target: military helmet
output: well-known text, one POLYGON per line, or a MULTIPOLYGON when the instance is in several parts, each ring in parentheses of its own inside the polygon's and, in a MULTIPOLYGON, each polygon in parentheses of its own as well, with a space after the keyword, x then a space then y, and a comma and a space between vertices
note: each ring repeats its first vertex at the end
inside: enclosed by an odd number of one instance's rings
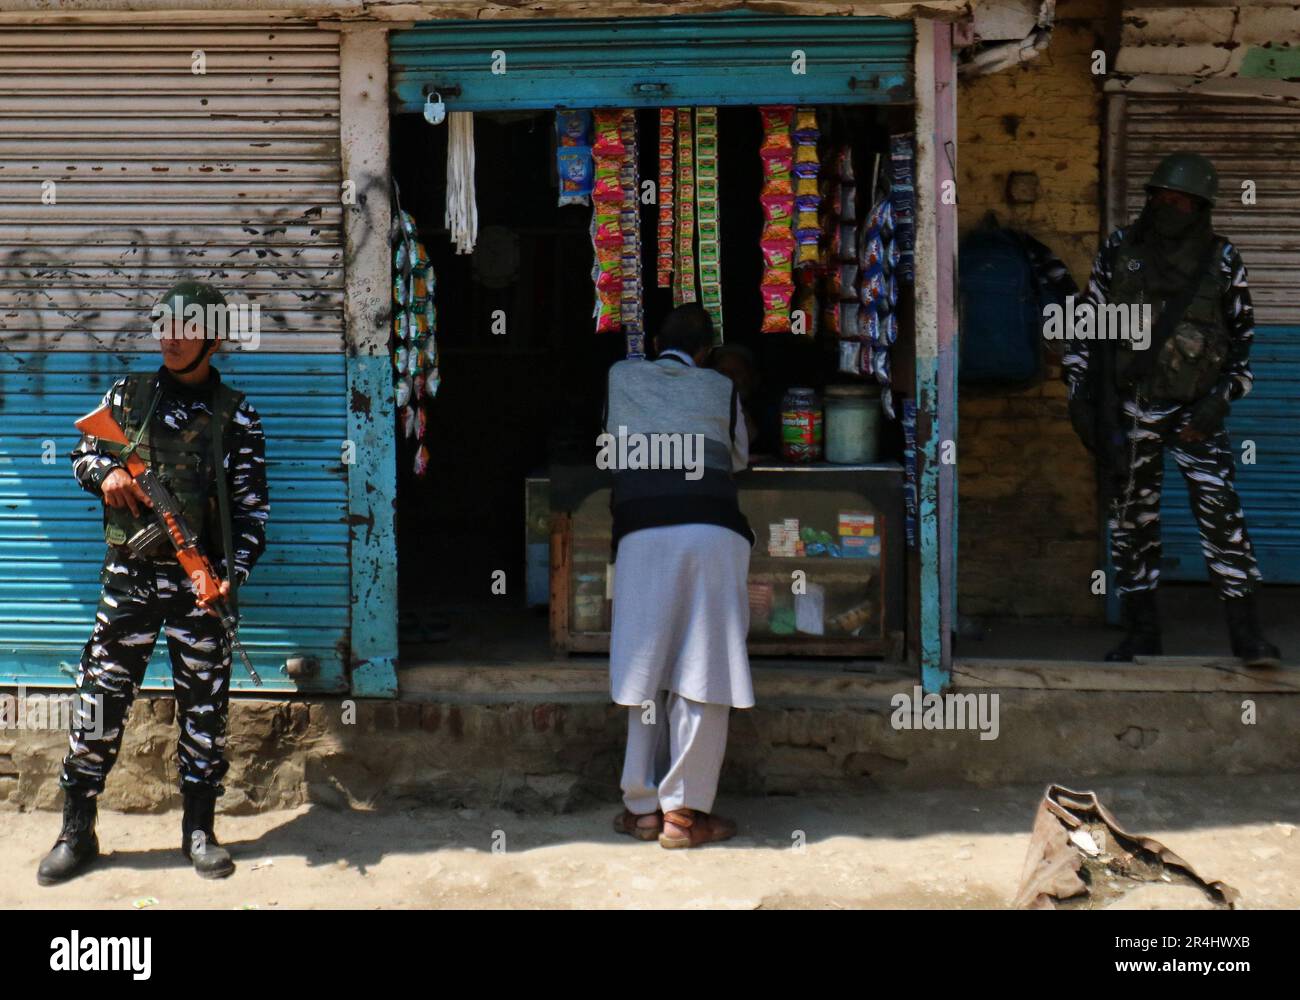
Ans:
POLYGON ((1146 185, 1148 193, 1153 189, 1163 189, 1181 192, 1203 199, 1213 205, 1217 196, 1218 176, 1215 167, 1206 157, 1191 152, 1177 152, 1164 157, 1156 167, 1146 185))
POLYGON ((155 311, 167 305, 175 316, 183 316, 185 308, 193 303, 204 307, 213 306, 225 307, 227 304, 223 294, 212 285, 192 280, 182 280, 166 291, 159 299, 155 306, 155 311))

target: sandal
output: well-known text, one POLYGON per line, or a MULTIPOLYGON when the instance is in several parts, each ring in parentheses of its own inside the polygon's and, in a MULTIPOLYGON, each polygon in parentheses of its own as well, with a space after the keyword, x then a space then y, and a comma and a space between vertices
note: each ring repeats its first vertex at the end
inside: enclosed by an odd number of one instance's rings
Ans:
POLYGON ((662 831, 663 815, 662 811, 646 814, 635 814, 625 808, 622 813, 615 816, 613 825, 615 832, 632 836, 639 840, 648 841, 656 839, 662 831), (640 825, 639 821, 650 816, 655 817, 656 821, 655 825, 645 826, 640 825))
POLYGON ((669 849, 698 847, 708 843, 728 840, 736 834, 737 828, 734 822, 719 816, 692 809, 680 809, 667 812, 664 816, 665 832, 661 833, 658 838, 661 847, 669 849), (686 831, 686 835, 669 833, 666 828, 670 824, 686 831))

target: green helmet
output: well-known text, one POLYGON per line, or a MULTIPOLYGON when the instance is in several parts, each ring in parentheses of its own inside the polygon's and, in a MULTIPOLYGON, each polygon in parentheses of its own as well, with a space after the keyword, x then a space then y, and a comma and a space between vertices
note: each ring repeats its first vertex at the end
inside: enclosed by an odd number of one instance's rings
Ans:
POLYGON ((1178 152, 1166 156, 1156 167, 1146 185, 1148 192, 1153 188, 1177 191, 1201 198, 1213 205, 1217 196, 1218 180, 1217 172, 1210 160, 1196 153, 1178 152))
POLYGON ((161 296, 155 306, 155 310, 167 305, 175 316, 183 316, 185 308, 193 303, 204 307, 213 306, 225 307, 227 304, 223 294, 212 285, 191 280, 184 280, 177 283, 161 296))

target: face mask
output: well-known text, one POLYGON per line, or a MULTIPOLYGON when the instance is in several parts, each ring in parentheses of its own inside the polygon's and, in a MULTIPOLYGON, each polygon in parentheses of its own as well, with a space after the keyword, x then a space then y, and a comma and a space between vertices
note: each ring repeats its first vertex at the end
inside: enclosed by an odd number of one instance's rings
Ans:
POLYGON ((1192 232, 1200 225, 1203 212, 1198 210, 1186 213, 1180 211, 1172 205, 1153 203, 1149 207, 1151 214, 1152 228, 1157 235, 1165 239, 1182 239, 1192 232))

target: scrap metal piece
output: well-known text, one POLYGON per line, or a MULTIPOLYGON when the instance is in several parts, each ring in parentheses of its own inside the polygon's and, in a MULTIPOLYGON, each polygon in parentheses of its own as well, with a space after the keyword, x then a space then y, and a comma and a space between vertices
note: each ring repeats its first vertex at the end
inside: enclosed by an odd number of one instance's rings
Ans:
POLYGON ((1156 840, 1126 831, 1092 791, 1076 791, 1054 784, 1047 788, 1036 815, 1014 909, 1103 908, 1117 904, 1133 890, 1146 886, 1176 885, 1197 887, 1217 909, 1236 909, 1241 894, 1223 881, 1206 881, 1187 861, 1156 840))

